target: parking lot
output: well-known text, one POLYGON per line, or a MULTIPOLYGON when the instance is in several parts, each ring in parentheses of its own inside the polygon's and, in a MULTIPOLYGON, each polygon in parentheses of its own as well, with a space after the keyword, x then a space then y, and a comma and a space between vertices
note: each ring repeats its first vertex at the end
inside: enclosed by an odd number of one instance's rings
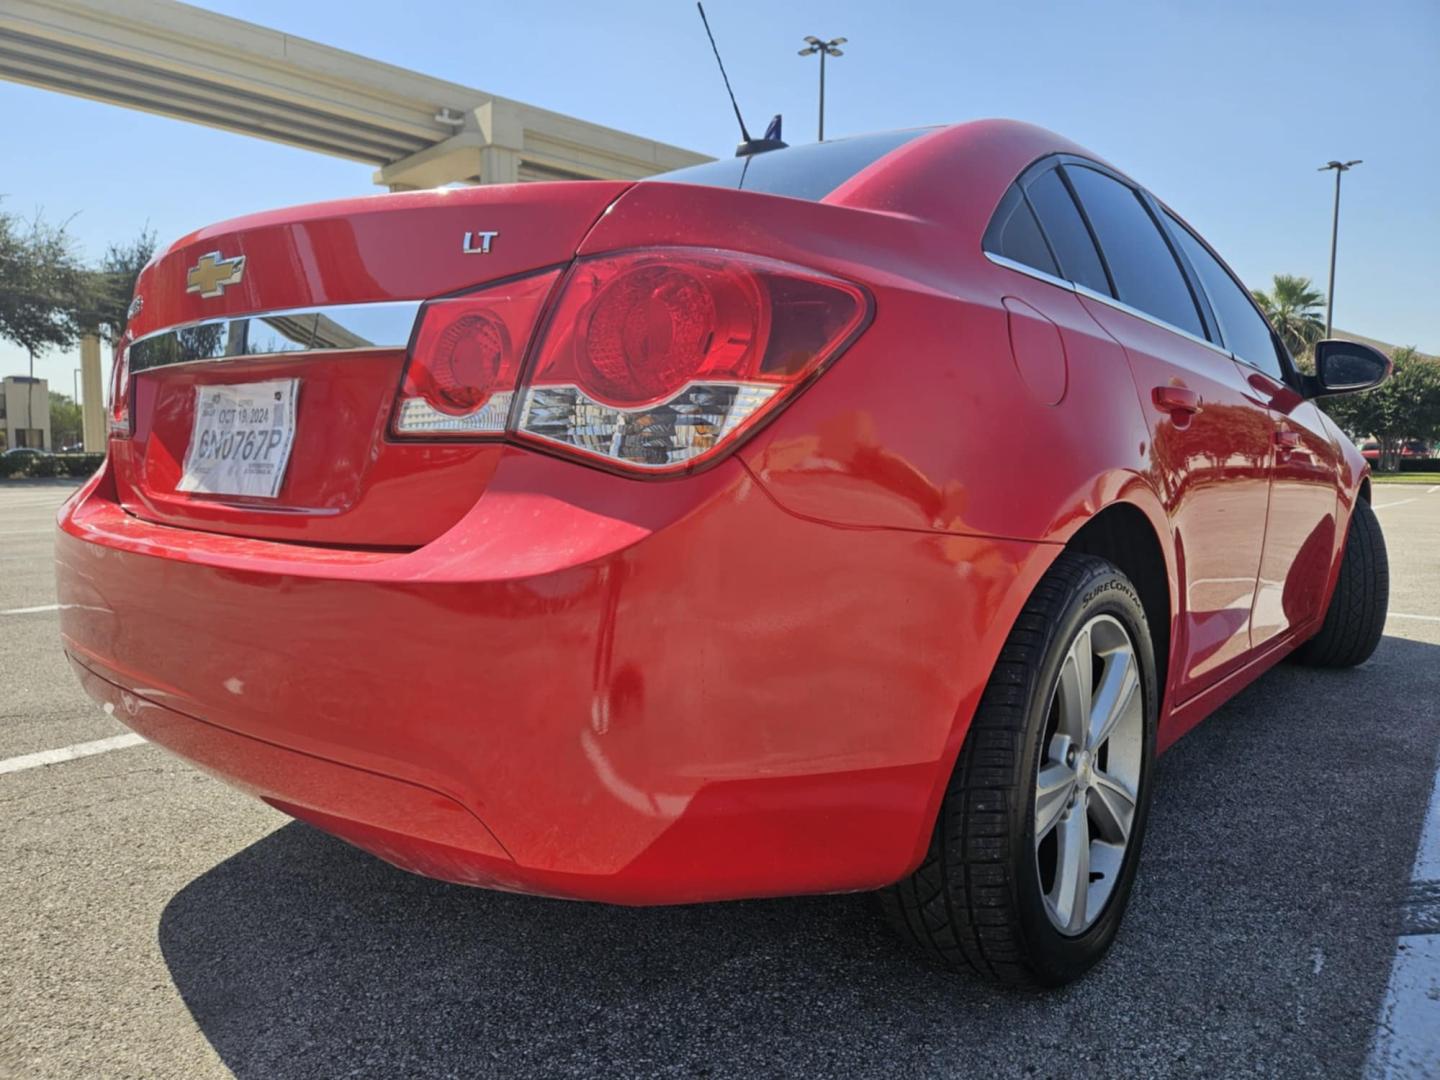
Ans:
POLYGON ((147 743, 6 772, 5 761, 125 734, 81 693, 59 650, 50 549, 53 514, 71 487, 42 482, 0 485, 0 1000, 0 1077, 385 1077, 511 1075, 1361 1076, 1381 1017, 1406 1037, 1388 988, 1399 935, 1431 929, 1410 885, 1440 744, 1440 489, 1375 486, 1392 562, 1391 620, 1377 656, 1357 671, 1317 671, 1281 664, 1164 757, 1137 890, 1114 953, 1093 975, 1056 994, 1013 993, 922 967, 898 946, 863 895, 630 910, 468 890, 412 877, 234 792, 147 743))

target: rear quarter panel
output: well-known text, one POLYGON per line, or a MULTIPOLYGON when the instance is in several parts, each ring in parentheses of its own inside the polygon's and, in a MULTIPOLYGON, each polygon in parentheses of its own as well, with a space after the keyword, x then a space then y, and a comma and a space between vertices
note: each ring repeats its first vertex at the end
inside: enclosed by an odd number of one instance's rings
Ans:
POLYGON ((1050 137, 997 148, 960 129, 920 139, 902 152, 910 182, 901 185, 888 171, 862 173, 837 201, 819 202, 651 181, 628 190, 589 234, 580 254, 659 244, 684 244, 762 254, 862 282, 874 297, 873 322, 858 340, 772 423, 740 448, 740 457, 787 510, 830 523, 1059 541, 1148 472, 1148 437, 1124 354, 1067 291, 991 263, 981 252, 980 235, 1006 186, 1033 157, 1070 145, 1050 137), (1040 385, 1012 345, 1013 314, 1005 308, 1007 297, 1057 323, 1061 335, 1059 392, 1040 385))

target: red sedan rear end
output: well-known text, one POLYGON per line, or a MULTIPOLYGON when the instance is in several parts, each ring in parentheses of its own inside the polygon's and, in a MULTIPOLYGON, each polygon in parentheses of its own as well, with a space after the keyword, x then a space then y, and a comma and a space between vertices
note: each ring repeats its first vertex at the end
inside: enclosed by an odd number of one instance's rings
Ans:
POLYGON ((477 189, 362 199, 240 219, 181 239, 146 270, 119 370, 109 464, 65 509, 58 550, 65 644, 88 690, 137 730, 276 805, 409 868, 458 882, 636 903, 877 887, 903 874, 923 850, 962 711, 977 695, 1015 607, 1046 561, 1037 544, 898 529, 856 531, 784 509, 731 450, 818 377, 866 383, 909 352, 911 321, 946 317, 889 252, 898 221, 876 211, 679 185, 592 183, 477 189), (263 445, 215 460, 228 408, 255 411, 263 445))

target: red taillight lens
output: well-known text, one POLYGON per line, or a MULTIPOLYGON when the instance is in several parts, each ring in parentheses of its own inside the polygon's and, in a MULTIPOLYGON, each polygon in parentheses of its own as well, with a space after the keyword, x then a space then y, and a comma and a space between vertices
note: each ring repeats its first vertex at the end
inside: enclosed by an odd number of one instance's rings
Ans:
POLYGON ((112 364, 111 397, 107 426, 108 433, 115 437, 128 438, 132 433, 130 402, 130 384, 128 366, 128 342, 123 342, 116 347, 112 364))
POLYGON ((412 343, 392 430, 398 436, 453 436, 502 435, 519 377, 523 352, 541 308, 560 272, 556 270, 494 286, 454 299, 436 301, 425 305, 412 343))
POLYGON ((567 277, 527 378, 516 428, 517 434, 634 470, 663 471, 687 468, 728 448, 789 398, 843 348, 865 322, 868 300, 858 287, 823 274, 756 256, 696 249, 652 249, 581 260, 567 277))
MULTIPOLYGON (((596 396, 621 407, 648 403, 668 397, 697 376, 739 374, 739 364, 753 345, 768 307, 752 276, 705 264, 678 265, 659 260, 625 256, 599 264, 583 264, 569 283, 564 306, 574 314, 576 367, 578 375, 596 396)), ((556 321, 563 320, 568 312, 561 310, 556 321)))

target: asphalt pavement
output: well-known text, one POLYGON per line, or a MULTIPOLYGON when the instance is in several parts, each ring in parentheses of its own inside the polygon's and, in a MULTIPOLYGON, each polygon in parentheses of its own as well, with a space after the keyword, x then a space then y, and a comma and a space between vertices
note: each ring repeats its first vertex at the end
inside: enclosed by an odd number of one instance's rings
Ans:
POLYGON ((1440 746, 1440 490, 1375 486, 1392 562, 1392 617, 1376 657, 1356 671, 1317 671, 1281 664, 1163 757, 1138 885, 1113 954, 1087 978, 1059 993, 1018 993, 926 968, 901 948, 862 894, 635 910, 468 890, 410 876, 235 792, 148 744, 6 773, 5 760, 125 733, 81 693, 59 652, 50 550, 53 516, 69 485, 0 482, 0 1041, 0 1078, 107 1077, 268 1080, 321 1077, 636 1076, 1360 1076, 1377 1030, 1440 746))

